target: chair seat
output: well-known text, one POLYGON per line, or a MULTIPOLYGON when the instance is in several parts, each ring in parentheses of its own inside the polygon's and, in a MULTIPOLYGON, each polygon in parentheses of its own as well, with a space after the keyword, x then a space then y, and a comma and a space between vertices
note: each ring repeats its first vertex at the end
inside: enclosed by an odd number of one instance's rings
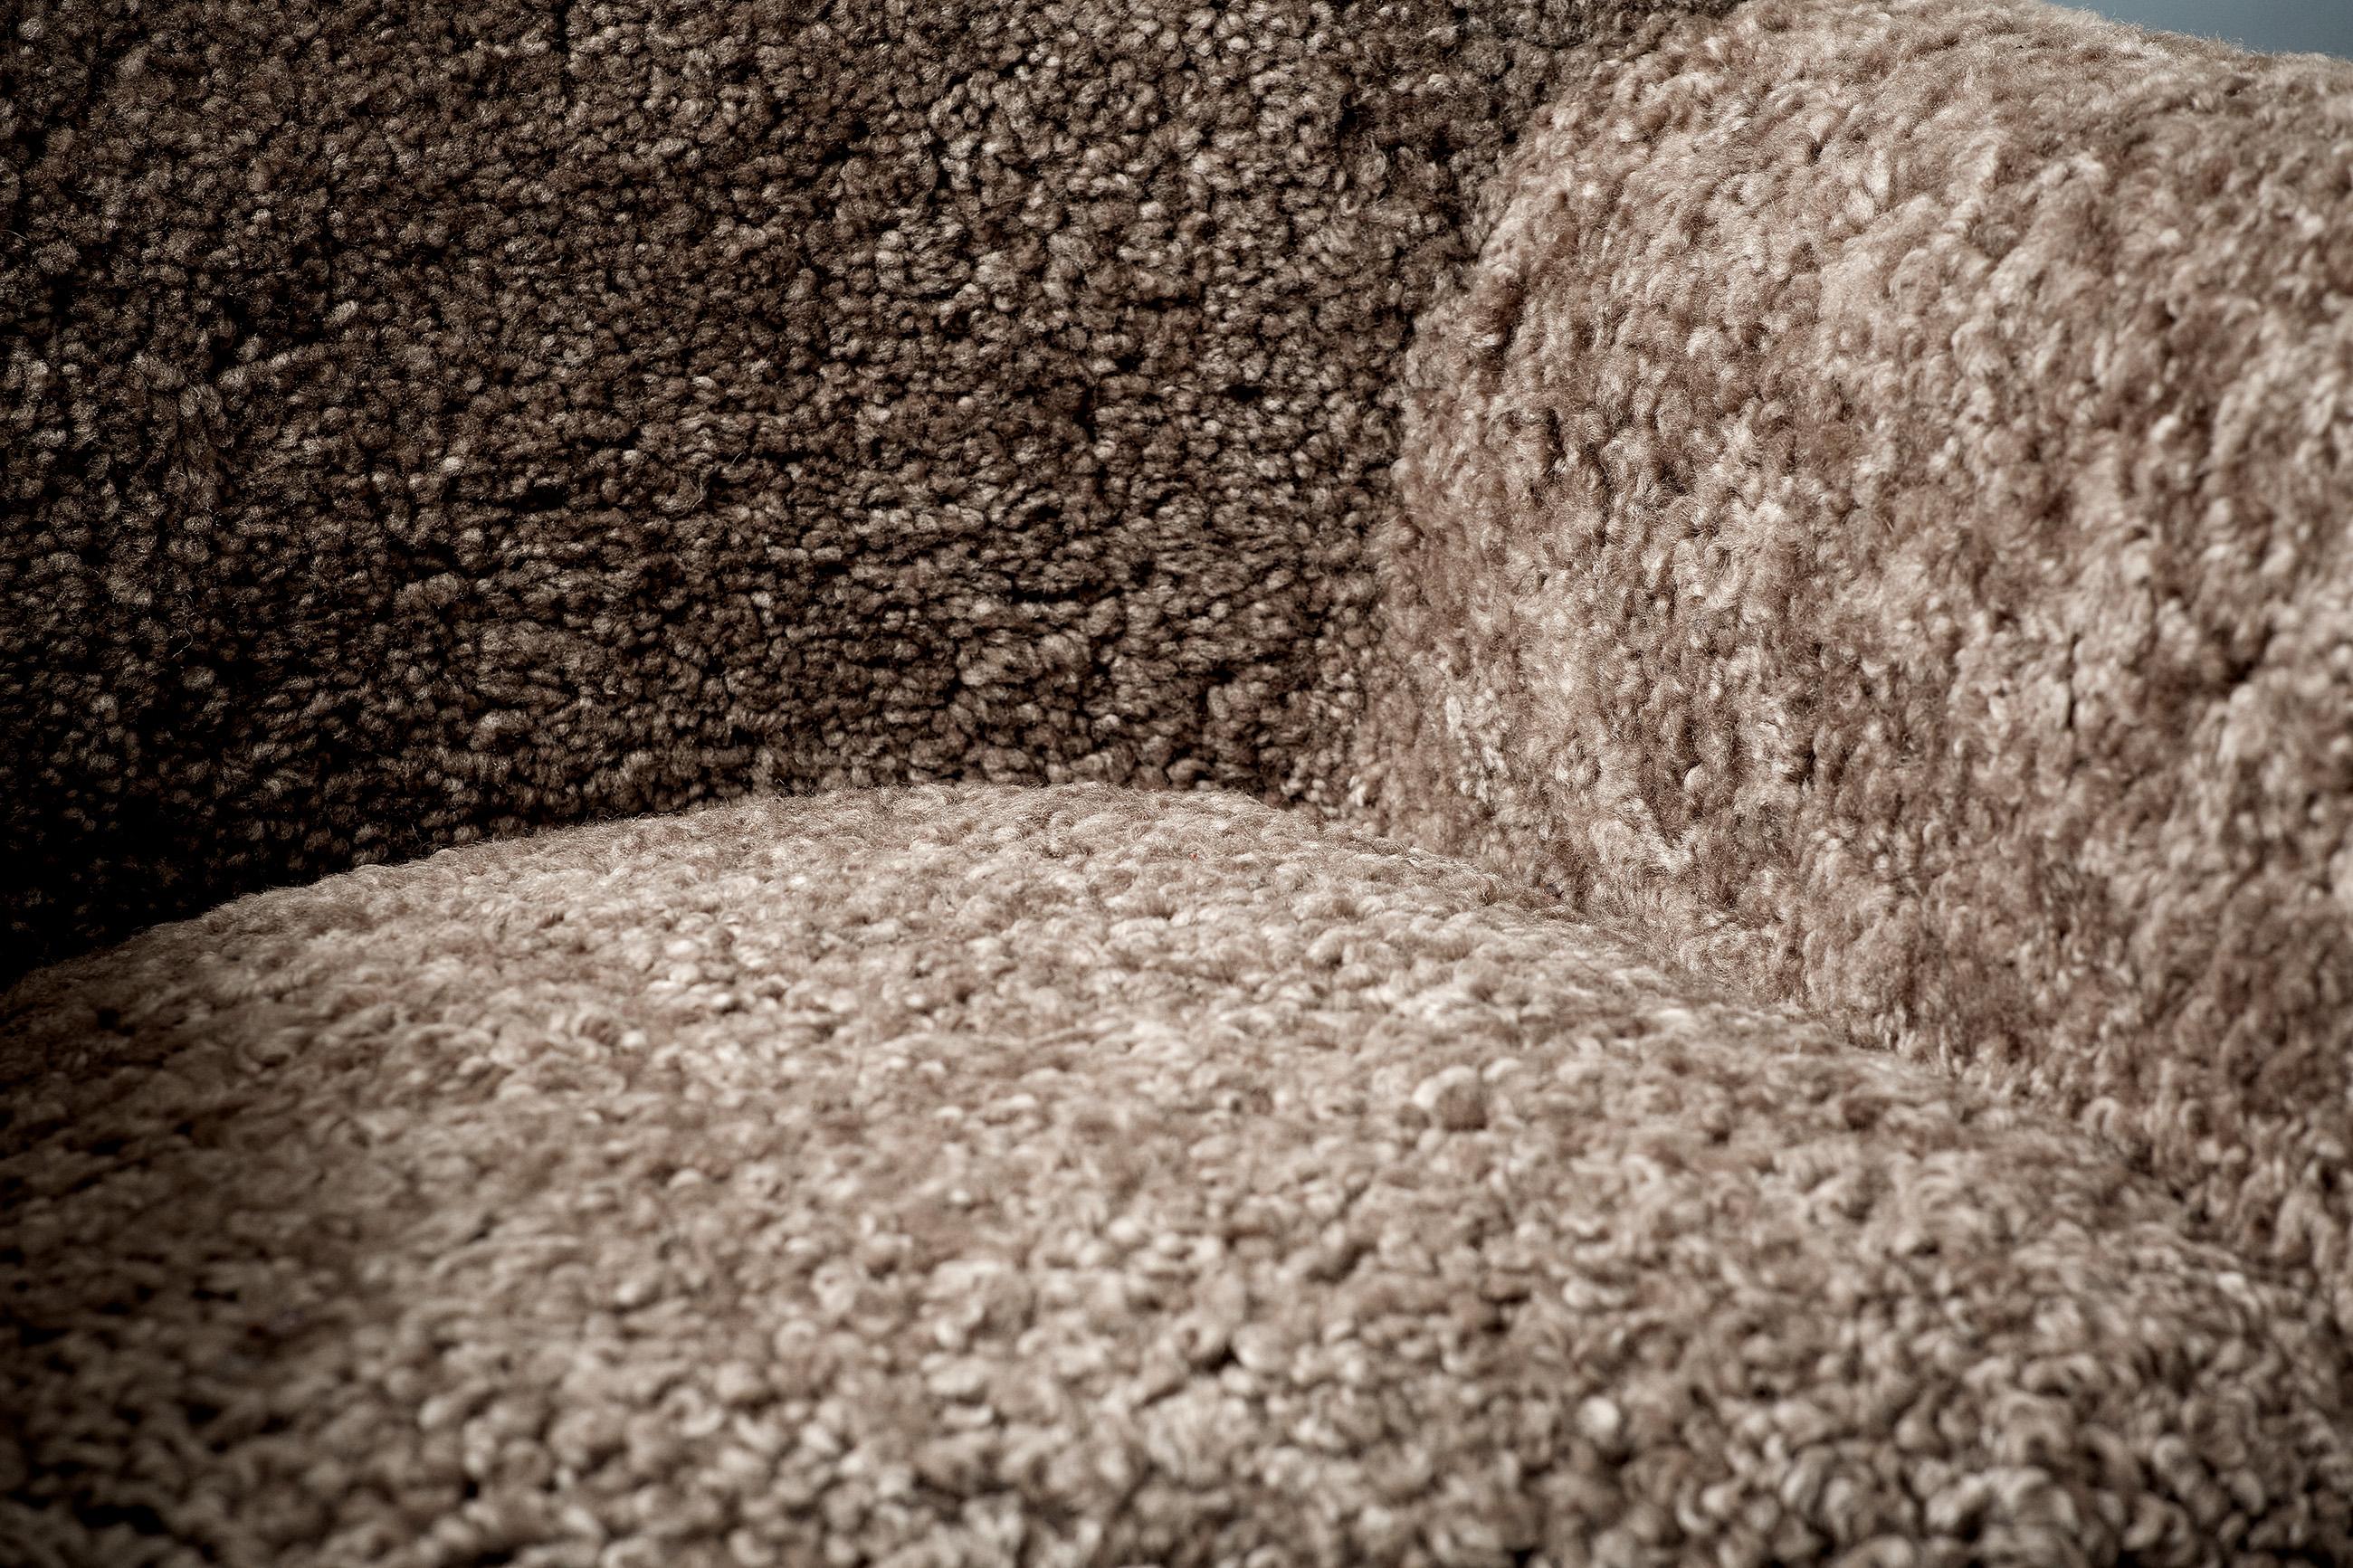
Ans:
POLYGON ((16 1332, 0 1338, 0 1531, 41 1562, 534 1564, 1102 1563, 2253 1563, 2347 1552, 2353 1458, 2333 1346, 2312 1309, 2199 1240, 2168 1194, 2052 1121, 1650 964, 1624 942, 1467 868, 1226 795, 1082 788, 913 790, 768 799, 466 849, 256 897, 28 978, 0 1009, 0 1289, 16 1332))

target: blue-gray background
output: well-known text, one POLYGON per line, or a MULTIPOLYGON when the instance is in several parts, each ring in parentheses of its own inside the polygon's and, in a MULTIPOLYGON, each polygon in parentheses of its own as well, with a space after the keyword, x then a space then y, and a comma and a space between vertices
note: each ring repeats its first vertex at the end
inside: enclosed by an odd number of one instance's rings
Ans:
POLYGON ((2353 57, 2353 0, 2071 0, 2080 7, 2144 26, 2229 39, 2255 49, 2319 51, 2353 57))

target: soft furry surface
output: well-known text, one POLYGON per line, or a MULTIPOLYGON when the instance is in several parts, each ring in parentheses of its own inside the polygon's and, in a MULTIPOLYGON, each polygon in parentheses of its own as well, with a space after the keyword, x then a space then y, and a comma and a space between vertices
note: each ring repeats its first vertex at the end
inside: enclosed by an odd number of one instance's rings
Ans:
POLYGON ((33 970, 0 1005, 0 1563, 332 1565, 1156 1563, 2132 1565, 2353 1561, 2353 68, 2155 39, 2018 0, 1753 0, 1732 10, 1567 0, 1069 4, 58 4, 1 26, 0 967, 33 970), (734 805, 517 837, 751 789, 734 805))
POLYGON ((1566 89, 1521 143, 1498 226, 1472 278, 1421 335, 1398 525, 1384 538, 1387 660, 1359 780, 1379 826, 1637 921, 1682 960, 2067 1114, 2181 1192, 2212 1232, 2300 1275, 2353 1318, 2353 65, 2263 59, 2010 4, 1758 0, 1725 23, 1663 27, 1566 89))
POLYGON ((1397 359, 1440 270, 1469 255, 1474 196, 1583 37, 1651 0, 1409 0, 1346 8, 1292 0, 1221 10, 1182 0, 892 1, 388 0, 314 7, 204 0, 133 6, 58 0, 0 29, 0 860, 5 973, 242 891, 538 825, 668 808, 713 795, 948 777, 1215 784, 1307 794, 1364 642, 1362 538, 1388 503, 1397 359))
POLYGON ((19 1423, 0 1453, 0 1533, 53 1562, 132 1562, 162 1546, 281 1563, 2259 1563, 2352 1552, 2353 1465, 2331 1331, 2224 1254, 2185 1239, 2177 1205, 2073 1131, 1654 968, 1625 944, 1462 865, 1348 837, 1237 798, 1082 788, 850 793, 472 848, 252 899, 38 978, 13 999, 13 1116, 0 1172, 15 1216, 0 1281, 20 1331, 0 1349, 0 1390, 19 1423))

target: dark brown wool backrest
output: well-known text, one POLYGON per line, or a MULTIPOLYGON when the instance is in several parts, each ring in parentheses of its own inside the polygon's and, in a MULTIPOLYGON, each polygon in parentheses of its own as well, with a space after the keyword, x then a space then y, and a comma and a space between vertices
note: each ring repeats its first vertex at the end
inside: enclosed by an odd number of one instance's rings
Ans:
POLYGON ((0 858, 10 970, 252 889, 539 825, 672 807, 708 795, 945 777, 1219 784, 1299 797, 1344 712, 1367 595, 1359 542, 1388 503, 1393 371, 1419 305, 1466 247, 1477 192, 1574 43, 1646 0, 1207 6, 1166 0, 922 4, 346 4, 312 8, 192 0, 174 5, 47 8, 0 45, 5 468, 0 497, 0 858))

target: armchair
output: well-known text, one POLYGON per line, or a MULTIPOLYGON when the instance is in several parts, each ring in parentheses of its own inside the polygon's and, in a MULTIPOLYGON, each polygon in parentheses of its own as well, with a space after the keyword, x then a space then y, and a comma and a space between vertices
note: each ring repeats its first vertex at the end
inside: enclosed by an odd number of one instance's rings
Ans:
POLYGON ((1 729, 11 988, 0 1005, 0 1558, 34 1563, 2209 1563, 2353 1558, 2348 1003, 2353 1003, 2353 67, 2155 37, 2023 0, 911 5, 243 5, 29 8, 5 44, 1 729))

